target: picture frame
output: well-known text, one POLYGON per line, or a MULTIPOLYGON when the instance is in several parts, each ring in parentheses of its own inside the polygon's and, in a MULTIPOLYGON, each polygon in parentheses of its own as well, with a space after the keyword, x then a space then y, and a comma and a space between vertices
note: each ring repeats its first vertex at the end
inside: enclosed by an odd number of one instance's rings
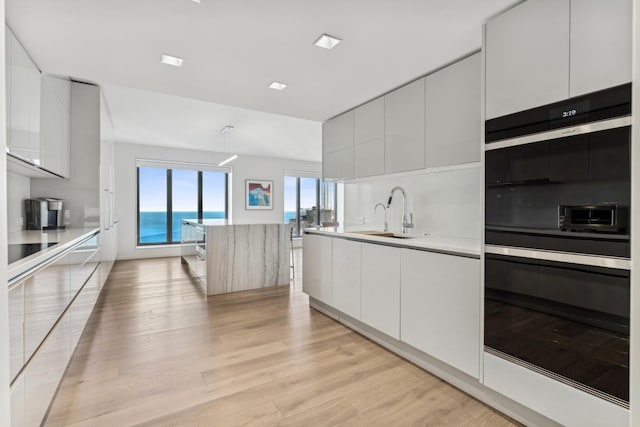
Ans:
POLYGON ((246 195, 245 193, 246 206, 246 210, 269 210, 273 209, 273 181, 267 180, 247 179, 245 182, 246 195))

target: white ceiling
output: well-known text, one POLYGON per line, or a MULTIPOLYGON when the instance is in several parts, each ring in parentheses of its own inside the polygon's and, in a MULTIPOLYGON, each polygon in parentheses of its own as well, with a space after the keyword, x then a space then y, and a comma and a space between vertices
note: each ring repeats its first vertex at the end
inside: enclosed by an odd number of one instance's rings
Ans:
POLYGON ((120 142, 137 143, 223 152, 228 151, 236 154, 253 155, 314 161, 321 161, 321 126, 319 122, 295 118, 236 107, 231 107, 219 104, 108 84, 102 84, 102 89, 107 107, 113 126, 113 137, 120 142), (220 132, 225 125, 235 126, 232 132, 226 136, 220 132))
MULTIPOLYGON (((481 44, 481 26, 485 19, 521 0, 201 0, 200 4, 187 0, 6 0, 7 21, 42 70, 50 73, 69 76, 111 86, 107 91, 117 131, 129 135, 160 132, 143 126, 139 119, 166 124, 167 139, 191 146, 212 142, 189 129, 171 129, 162 116, 155 120, 141 110, 153 95, 137 91, 127 94, 116 85, 314 121, 322 121, 478 49, 481 44), (316 47, 311 43, 324 31, 345 40, 330 52, 316 47), (162 52, 185 58, 183 69, 159 63, 162 52), (266 87, 273 80, 289 83, 289 87, 281 92, 266 87)), ((254 130, 250 112, 245 112, 243 125, 252 139, 261 133, 270 143, 281 144, 274 153, 291 152, 306 141, 292 141, 282 136, 292 122, 294 135, 305 126, 297 122, 281 121, 281 126, 259 127, 266 116, 258 115, 254 130)), ((235 125, 240 133, 244 128, 232 120, 239 111, 214 105, 209 107, 219 115, 220 123, 235 125)), ((316 131, 311 148, 302 146, 300 151, 318 159, 320 141, 316 131)), ((187 101, 176 98, 161 98, 163 102, 180 104, 187 101)), ((192 124, 196 119, 182 116, 177 122, 192 124)), ((173 114, 182 114, 176 106, 173 114)))

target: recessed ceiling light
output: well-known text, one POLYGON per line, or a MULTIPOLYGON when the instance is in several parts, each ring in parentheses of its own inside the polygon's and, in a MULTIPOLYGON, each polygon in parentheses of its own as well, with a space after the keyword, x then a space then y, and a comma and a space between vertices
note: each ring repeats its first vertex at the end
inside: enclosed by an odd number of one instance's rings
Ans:
POLYGON ((269 88, 277 90, 281 90, 285 89, 288 85, 286 83, 276 82, 278 81, 273 81, 269 86, 269 88))
POLYGON ((333 48, 343 40, 327 34, 323 34, 318 37, 314 43, 315 46, 330 50, 331 49, 333 48))
POLYGON ((191 0, 195 3, 196 3, 200 4, 201 2, 201 0, 191 0))
POLYGON ((181 58, 165 54, 162 54, 161 59, 161 63, 178 67, 182 67, 183 63, 183 59, 181 58))

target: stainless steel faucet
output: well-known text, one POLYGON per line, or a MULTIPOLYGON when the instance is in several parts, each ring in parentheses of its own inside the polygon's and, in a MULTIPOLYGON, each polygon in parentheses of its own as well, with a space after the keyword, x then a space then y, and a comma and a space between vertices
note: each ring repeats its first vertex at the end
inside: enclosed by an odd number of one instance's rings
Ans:
POLYGON ((387 206, 388 209, 392 203, 393 196, 396 191, 400 191, 402 195, 403 199, 403 206, 402 229, 402 233, 406 234, 408 228, 414 228, 413 220, 413 216, 411 212, 409 215, 409 220, 407 217, 407 196, 405 190, 399 186, 395 186, 391 191, 389 195, 387 206))
POLYGON ((384 204, 380 203, 377 203, 374 207, 374 215, 376 211, 378 207, 378 206, 382 207, 384 212, 384 232, 388 232, 389 231, 388 227, 387 212, 387 208, 384 204))

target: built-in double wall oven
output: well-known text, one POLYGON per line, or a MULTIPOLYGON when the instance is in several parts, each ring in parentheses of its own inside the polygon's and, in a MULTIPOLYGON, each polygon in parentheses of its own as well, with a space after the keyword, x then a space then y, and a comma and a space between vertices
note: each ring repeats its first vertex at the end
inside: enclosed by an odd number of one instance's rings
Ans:
POLYGON ((561 102, 490 120, 485 123, 485 271, 484 343, 486 351, 628 408, 629 393, 630 245, 630 179, 631 85, 627 84, 561 102))

